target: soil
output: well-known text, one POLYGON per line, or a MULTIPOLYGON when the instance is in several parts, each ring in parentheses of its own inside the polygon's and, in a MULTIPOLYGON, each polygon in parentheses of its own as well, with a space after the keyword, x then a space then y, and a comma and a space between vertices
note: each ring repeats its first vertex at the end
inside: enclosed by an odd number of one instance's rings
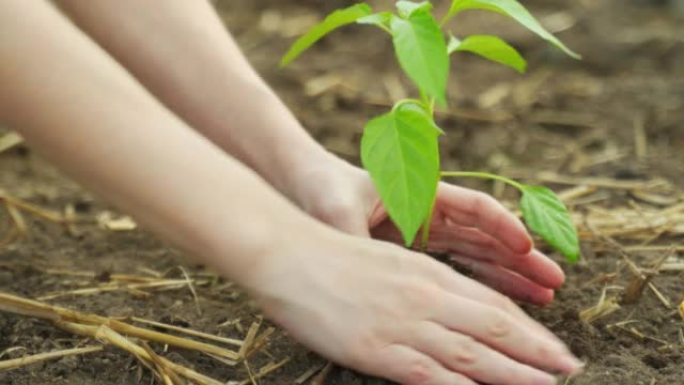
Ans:
MULTIPOLYGON (((682 191, 684 179, 684 16, 645 1, 605 0, 560 1, 538 0, 525 2, 572 47, 584 56, 584 61, 570 60, 502 17, 472 13, 454 24, 460 34, 488 31, 504 35, 529 58, 529 71, 525 77, 470 56, 457 57, 450 87, 451 112, 438 117, 448 136, 442 140, 445 169, 484 169, 520 176, 534 176, 537 171, 551 171, 566 175, 597 176, 629 180, 663 178, 682 191), (642 126, 649 146, 645 154, 634 136, 642 126)), ((296 35, 326 12, 348 1, 222 0, 216 6, 252 62, 310 130, 327 148, 356 163, 358 142, 364 121, 386 109, 393 97, 412 90, 397 68, 384 33, 366 33, 362 27, 351 27, 328 38, 285 71, 277 68, 278 59, 296 35)), ((578 312, 596 304, 605 285, 626 286, 629 273, 613 275, 623 263, 620 251, 594 239, 583 243, 584 259, 574 266, 564 264, 569 280, 550 307, 525 309, 565 340, 587 364, 585 373, 564 383, 576 385, 629 385, 684 384, 684 323, 675 308, 684 298, 684 278, 681 272, 664 272, 654 278, 654 284, 674 305, 668 308, 649 290, 636 302, 590 324, 580 321, 578 312), (622 328, 614 325, 627 319, 635 322, 622 328)), ((143 274, 145 268, 182 278, 181 265, 192 275, 204 270, 142 230, 114 232, 92 225, 79 225, 77 234, 44 220, 30 220, 30 237, 0 249, 0 291, 35 298, 51 292, 106 282, 111 273, 143 274), (96 272, 96 279, 67 277, 46 272, 46 268, 96 272)), ((57 298, 50 303, 109 316, 137 316, 242 339, 246 329, 260 314, 241 291, 219 281, 197 287, 201 317, 189 289, 154 291, 150 298, 119 292, 57 298), (238 318, 241 327, 219 325, 238 318)), ((13 196, 59 211, 72 204, 79 215, 91 218, 110 207, 75 184, 27 148, 19 147, 0 155, 0 187, 13 196)), ((58 360, 0 374, 1 385, 63 384, 150 384, 154 380, 130 355, 108 347, 103 352, 58 360)), ((81 340, 41 320, 0 313, 0 351, 3 359, 75 346, 81 340)), ((295 343, 279 330, 266 348, 249 360, 253 368, 290 356, 291 362, 258 382, 264 385, 289 384, 309 369, 326 362, 295 343)), ((248 376, 243 366, 232 368, 197 353, 169 348, 168 357, 222 381, 242 381, 248 376)), ((383 383, 337 367, 329 375, 326 384, 366 385, 383 383)), ((629 203, 629 193, 611 188, 600 204, 607 210, 629 203)), ((645 266, 662 252, 631 254, 636 264, 645 266)), ((684 244, 683 236, 656 239, 656 244, 684 244)), ((464 181, 468 186, 493 191, 490 185, 464 181)), ((493 190, 502 199, 515 196, 493 190)))

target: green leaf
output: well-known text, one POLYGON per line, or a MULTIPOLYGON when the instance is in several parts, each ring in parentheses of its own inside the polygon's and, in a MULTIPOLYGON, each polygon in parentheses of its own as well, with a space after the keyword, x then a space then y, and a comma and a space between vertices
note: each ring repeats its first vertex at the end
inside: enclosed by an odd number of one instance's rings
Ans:
POLYGON ((388 214, 399 229, 407 246, 413 245, 416 234, 429 213, 436 194, 440 166, 438 147, 438 137, 440 133, 429 113, 416 103, 399 103, 391 112, 373 119, 366 125, 361 143, 361 157, 364 167, 368 170, 388 214))
POLYGON ((409 77, 424 93, 433 98, 442 105, 446 105, 446 90, 449 71, 449 57, 444 36, 439 26, 431 14, 425 10, 415 10, 407 20, 394 15, 390 21, 396 55, 403 70, 409 77))
POLYGON ((314 44, 326 35, 338 28, 355 22, 361 18, 370 15, 372 11, 371 7, 365 3, 359 3, 349 7, 335 11, 329 15, 320 23, 311 28, 308 32, 296 41, 282 59, 280 65, 286 66, 314 44))
POLYGON ((527 66, 527 62, 519 53, 516 49, 503 40, 498 37, 489 35, 472 35, 462 41, 452 36, 448 46, 448 53, 467 51, 476 54, 485 58, 512 68, 521 73, 525 72, 527 66))
POLYGON ((525 7, 515 0, 454 0, 444 21, 446 21, 462 11, 476 9, 493 11, 505 15, 514 19, 528 29, 547 41, 556 46, 575 59, 580 59, 581 56, 567 47, 557 38, 549 32, 529 13, 525 7))
POLYGON ((520 202, 520 207, 526 222, 532 231, 540 236, 556 250, 565 256, 571 262, 578 261, 580 252, 578 237, 576 229, 566 207, 553 191, 545 187, 537 186, 522 186, 522 198, 520 202))
POLYGON ((418 3, 411 1, 399 0, 401 1, 397 1, 396 6, 400 16, 406 19, 410 17, 414 12, 419 10, 428 11, 428 12, 432 9, 432 5, 429 1, 425 1, 418 3))
POLYGON ((386 12, 381 12, 362 17, 355 22, 359 24, 373 25, 377 26, 391 33, 390 26, 390 21, 392 17, 392 12, 384 11, 386 12))

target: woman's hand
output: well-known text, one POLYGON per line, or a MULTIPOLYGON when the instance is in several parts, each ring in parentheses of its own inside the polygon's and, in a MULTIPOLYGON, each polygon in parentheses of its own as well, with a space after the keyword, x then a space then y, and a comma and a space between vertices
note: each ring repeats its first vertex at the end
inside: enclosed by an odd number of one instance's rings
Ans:
POLYGON ((251 275, 254 281, 249 286, 267 315, 290 332, 294 338, 333 361, 366 373, 409 385, 474 385, 479 382, 495 385, 551 385, 557 383, 552 373, 561 372, 567 374, 577 371, 581 365, 557 338, 526 315, 506 297, 454 271, 432 258, 388 243, 354 237, 324 228, 322 232, 313 231, 299 246, 282 245, 257 274, 251 275))
MULTIPOLYGON (((564 283, 564 274, 559 266, 540 252, 534 249, 531 238, 521 221, 500 203, 487 194, 441 182, 438 191, 428 246, 428 250, 450 254, 455 262, 468 268, 481 280, 490 286, 516 299, 543 305, 553 300, 554 290, 564 283)), ((295 200, 304 210, 320 220, 348 233, 402 244, 399 232, 388 217, 367 172, 352 166, 337 158, 332 157, 326 161, 313 163, 306 169, 298 170, 298 177, 292 181, 295 200)))

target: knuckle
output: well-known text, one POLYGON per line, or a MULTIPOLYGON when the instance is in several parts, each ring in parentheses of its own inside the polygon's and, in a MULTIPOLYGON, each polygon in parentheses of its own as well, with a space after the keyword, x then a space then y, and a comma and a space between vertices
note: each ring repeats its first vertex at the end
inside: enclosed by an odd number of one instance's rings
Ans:
POLYGON ((511 299, 505 296, 497 294, 492 297, 490 304, 504 312, 511 314, 515 312, 518 307, 511 299))
POLYGON ((434 374, 433 367, 427 360, 421 359, 417 359, 407 365, 405 375, 404 382, 408 385, 425 385, 429 384, 433 382, 434 374))
POLYGON ((461 337, 451 347, 452 350, 451 357, 454 363, 460 366, 470 366, 476 363, 477 359, 477 354, 478 344, 473 338, 466 336, 461 337))
POLYGON ((365 357, 376 352, 380 351, 385 344, 381 336, 373 331, 367 331, 369 332, 362 333, 353 340, 348 348, 349 358, 351 361, 365 357))
POLYGON ((437 286, 433 283, 421 282, 416 282, 406 283, 402 289, 402 295, 405 302, 415 311, 422 309, 432 308, 438 304, 440 296, 440 292, 437 286))
POLYGON ((513 329, 513 321, 511 317, 502 311, 497 310, 492 312, 492 315, 488 319, 486 329, 487 334, 492 337, 497 338, 503 338, 509 336, 513 329))

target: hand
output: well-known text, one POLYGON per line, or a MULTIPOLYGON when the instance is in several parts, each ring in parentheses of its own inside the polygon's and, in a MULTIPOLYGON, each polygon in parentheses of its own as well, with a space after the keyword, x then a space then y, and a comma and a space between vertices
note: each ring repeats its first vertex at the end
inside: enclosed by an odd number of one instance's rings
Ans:
POLYGON ((476 381, 493 385, 551 385, 557 383, 550 373, 561 372, 569 374, 578 370, 580 364, 554 336, 528 317, 506 297, 457 273, 432 258, 388 243, 354 237, 324 228, 325 232, 307 231, 306 241, 298 242, 300 246, 282 245, 257 274, 252 274, 253 282, 249 286, 268 317, 288 330, 294 338, 331 360, 368 374, 386 378, 407 385, 476 385, 476 381))
MULTIPOLYGON (((542 305, 547 304, 553 300, 554 290, 564 283, 564 273, 558 265, 533 247, 531 238, 521 221, 500 203, 487 194, 441 182, 438 190, 428 246, 428 250, 450 254, 453 261, 469 269, 484 283, 516 299, 542 305)), ((295 199, 302 208, 318 219, 348 233, 402 244, 400 233, 388 217, 367 173, 335 158, 328 161, 312 164, 306 172, 300 173, 295 199)))

